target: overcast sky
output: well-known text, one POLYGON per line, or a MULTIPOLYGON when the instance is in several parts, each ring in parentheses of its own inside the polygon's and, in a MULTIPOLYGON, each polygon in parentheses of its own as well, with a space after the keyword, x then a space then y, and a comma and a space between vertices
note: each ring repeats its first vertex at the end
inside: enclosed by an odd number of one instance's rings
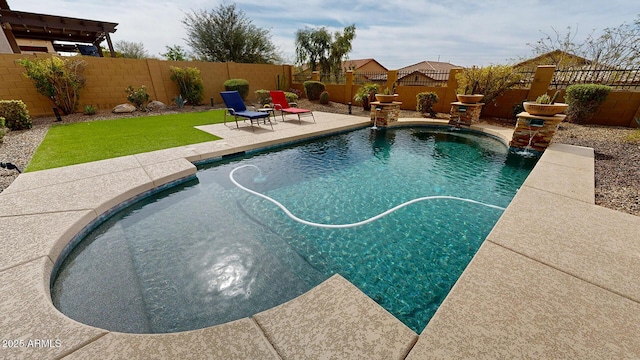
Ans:
MULTIPOLYGON (((640 13, 640 2, 636 0, 467 0, 447 1, 441 0, 369 1, 355 0, 347 1, 239 0, 234 2, 257 27, 269 30, 272 41, 278 48, 287 63, 295 62, 295 34, 298 29, 324 27, 333 32, 354 23, 356 27, 356 37, 352 44, 354 50, 348 55, 352 59, 373 58, 389 69, 398 69, 424 60, 448 62, 462 66, 498 64, 529 57, 532 53, 529 43, 534 43, 544 36, 541 32, 553 33, 553 28, 565 34, 568 26, 578 30, 577 42, 594 30, 598 32, 605 28, 633 22, 640 13)), ((209 11, 223 2, 216 0, 8 0, 11 10, 42 13, 118 23, 117 30, 112 36, 113 42, 123 40, 142 43, 150 54, 158 56, 166 50, 165 45, 179 45, 188 51, 192 51, 185 43, 186 32, 182 21, 187 13, 203 9, 209 11)))

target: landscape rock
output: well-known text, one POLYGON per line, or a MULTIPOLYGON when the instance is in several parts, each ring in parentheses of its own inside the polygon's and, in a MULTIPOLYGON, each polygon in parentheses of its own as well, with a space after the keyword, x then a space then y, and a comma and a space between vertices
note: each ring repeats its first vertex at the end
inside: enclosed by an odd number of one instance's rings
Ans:
POLYGON ((112 111, 114 113, 131 113, 135 111, 136 110, 135 106, 131 105, 132 104, 124 103, 126 104, 121 104, 116 106, 112 111))
POLYGON ((160 101, 154 100, 155 101, 151 101, 147 106, 147 108, 150 112, 151 111, 163 110, 167 108, 167 105, 160 101))

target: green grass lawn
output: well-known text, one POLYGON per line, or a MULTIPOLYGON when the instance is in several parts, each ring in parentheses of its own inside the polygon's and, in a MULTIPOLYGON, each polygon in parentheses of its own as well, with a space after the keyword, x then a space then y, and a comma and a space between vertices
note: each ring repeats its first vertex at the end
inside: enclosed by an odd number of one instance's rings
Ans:
POLYGON ((128 155, 174 147, 215 140, 220 138, 194 128, 193 126, 219 123, 223 122, 223 110, 127 118, 68 124, 53 125, 36 151, 25 171, 34 171, 94 161, 128 155))

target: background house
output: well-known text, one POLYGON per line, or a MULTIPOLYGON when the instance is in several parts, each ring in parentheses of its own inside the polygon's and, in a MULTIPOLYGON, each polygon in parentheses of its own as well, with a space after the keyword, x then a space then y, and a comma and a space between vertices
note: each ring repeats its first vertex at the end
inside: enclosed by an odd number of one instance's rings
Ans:
POLYGON ((400 69, 398 69, 398 77, 397 84, 405 86, 446 86, 451 69, 456 68, 460 68, 462 67, 445 62, 427 61, 423 61, 400 69))
POLYGON ((84 55, 102 56, 101 44, 105 39, 112 57, 116 57, 109 34, 115 32, 117 23, 65 17, 53 15, 23 12, 11 10, 6 0, 0 0, 0 24, 2 28, 0 32, 0 53, 28 54, 39 53, 74 52, 78 51, 84 55))

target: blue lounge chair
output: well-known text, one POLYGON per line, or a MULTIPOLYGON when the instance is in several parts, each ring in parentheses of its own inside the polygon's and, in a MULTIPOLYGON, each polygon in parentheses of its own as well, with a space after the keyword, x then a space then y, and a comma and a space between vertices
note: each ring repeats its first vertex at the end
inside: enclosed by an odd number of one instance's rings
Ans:
POLYGON ((259 123, 261 119, 266 123, 268 120, 273 131, 273 126, 270 119, 270 114, 267 112, 251 111, 247 109, 238 91, 225 91, 220 93, 222 97, 226 107, 224 122, 226 124, 226 114, 233 115, 238 129, 238 119, 239 117, 250 121, 253 132, 253 121, 260 127, 259 123))

